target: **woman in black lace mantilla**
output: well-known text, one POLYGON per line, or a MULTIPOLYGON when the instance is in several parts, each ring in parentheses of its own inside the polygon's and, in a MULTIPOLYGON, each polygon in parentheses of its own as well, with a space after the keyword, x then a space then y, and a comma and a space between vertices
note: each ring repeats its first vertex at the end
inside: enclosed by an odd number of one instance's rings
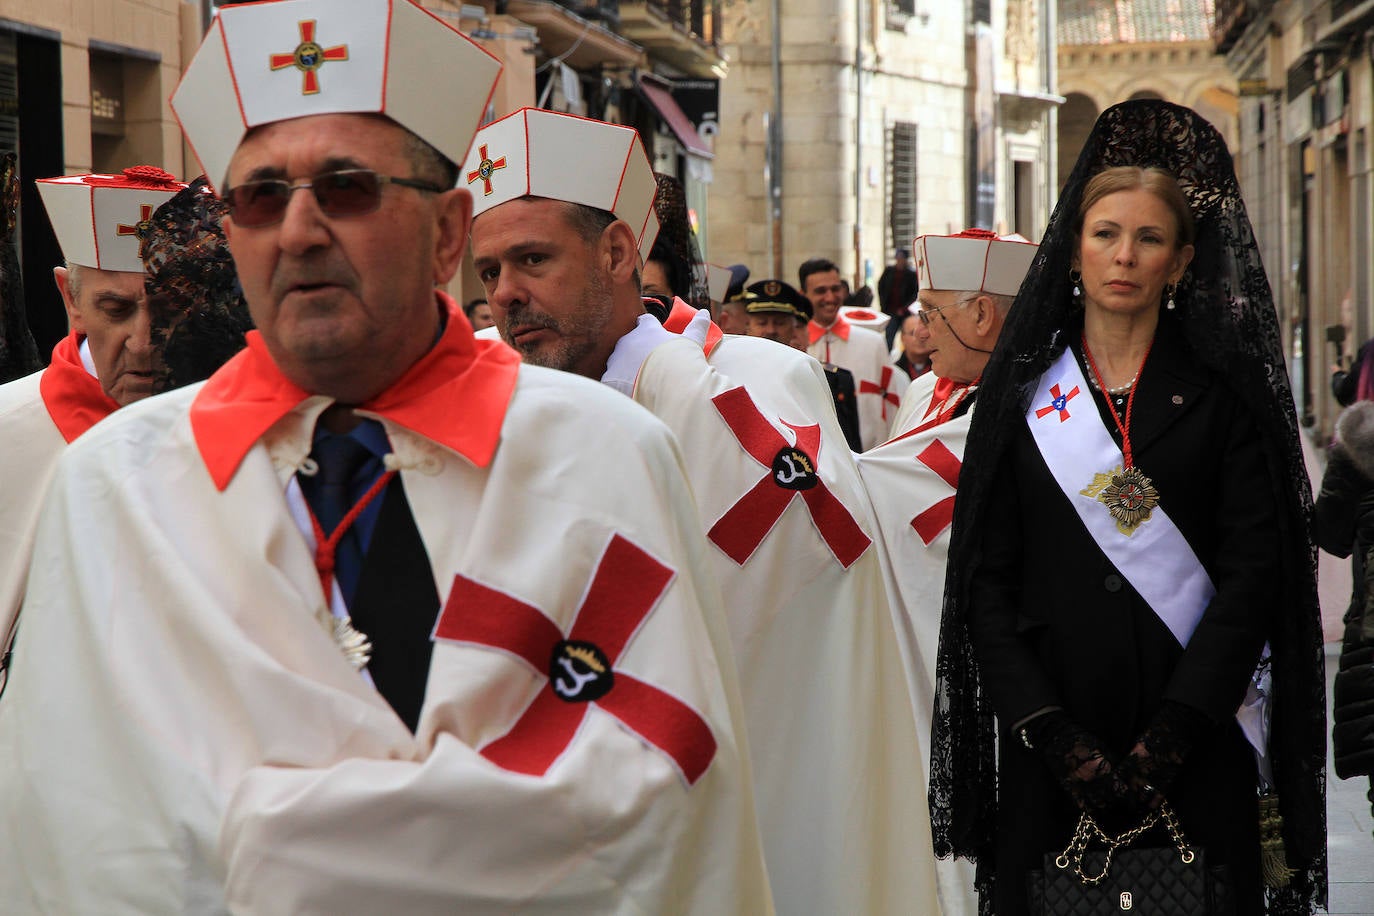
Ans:
POLYGON ((1307 532, 1311 501, 1272 299, 1224 140, 1190 109, 1139 100, 1112 107, 1099 118, 1067 183, 984 376, 960 477, 940 638, 930 797, 936 853, 977 859, 983 913, 1028 913, 1027 872, 1066 846, 1081 810, 1116 832, 1137 823, 1167 798, 1188 838, 1230 871, 1238 913, 1309 914, 1326 899, 1324 667, 1315 583, 1315 553, 1307 532), (1103 365, 1107 344, 1091 341, 1103 293, 1086 287, 1084 207, 1126 192, 1084 198, 1095 175, 1124 165, 1123 174, 1162 169, 1164 184, 1184 193, 1164 234, 1182 250, 1192 221, 1192 259, 1182 276, 1162 268, 1136 375, 1103 365), (1038 415, 1051 427, 1066 413, 1102 422, 1095 435, 1115 444, 1118 474, 1137 461, 1173 539, 1130 538, 1151 526, 1106 488, 1123 482, 1063 473, 1074 461, 1030 425, 1038 415), (1166 554, 1200 573, 1191 631, 1162 611, 1174 592, 1174 577, 1160 571, 1166 554), (1267 737, 1232 710, 1266 693, 1271 718, 1267 737), (1276 801, 1284 822, 1260 831, 1260 792, 1276 801), (1085 380, 1076 393, 1047 387, 1061 376, 1085 380), (1114 519, 1122 539, 1100 525, 1093 512, 1114 519), (1267 644, 1270 680, 1254 667, 1267 644))

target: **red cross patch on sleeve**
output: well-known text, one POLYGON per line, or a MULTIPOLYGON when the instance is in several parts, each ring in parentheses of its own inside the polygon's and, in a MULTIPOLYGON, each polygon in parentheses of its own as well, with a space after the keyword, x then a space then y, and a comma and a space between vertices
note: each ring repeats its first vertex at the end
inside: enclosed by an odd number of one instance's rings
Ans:
POLYGON ((664 753, 690 786, 702 776, 715 756, 717 744, 705 718, 680 699, 614 666, 673 580, 675 572, 617 533, 604 552, 567 634, 542 611, 514 597, 461 575, 457 576, 435 629, 434 638, 491 648, 520 659, 548 679, 511 729, 481 749, 481 754, 505 770, 542 777, 566 751, 593 705, 605 712, 648 745, 664 753))

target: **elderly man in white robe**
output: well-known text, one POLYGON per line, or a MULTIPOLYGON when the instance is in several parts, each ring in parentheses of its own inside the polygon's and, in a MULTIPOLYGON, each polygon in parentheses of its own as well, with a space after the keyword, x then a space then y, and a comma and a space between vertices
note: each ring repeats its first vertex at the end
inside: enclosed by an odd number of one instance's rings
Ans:
POLYGON ((36 182, 66 263, 54 268, 54 279, 66 309, 70 331, 54 348, 49 367, 0 387, 0 476, 0 619, 0 688, 7 675, 40 507, 58 459, 68 445, 111 412, 151 395, 159 358, 150 336, 150 319, 139 247, 152 212, 186 186, 158 167, 137 165, 118 175, 88 174, 41 180, 36 182))
POLYGON ((274 0, 222 9, 172 100, 189 142, 230 207, 230 245, 257 329, 246 349, 208 380, 119 414, 64 455, 41 522, 25 611, 28 651, 18 659, 0 716, 0 895, 7 913, 198 914, 771 913, 760 849, 728 638, 676 442, 653 416, 603 387, 526 366, 502 343, 476 341, 456 302, 435 290, 454 274, 466 243, 472 197, 453 184, 500 67, 460 33, 406 0, 274 0))
MULTIPOLYGON (((875 510, 885 575, 898 612, 901 645, 922 748, 923 774, 927 774, 935 685, 935 671, 949 535, 959 471, 980 376, 995 345, 1014 296, 1038 246, 1031 243, 1002 240, 986 230, 971 229, 952 236, 922 236, 915 240, 921 337, 930 350, 931 371, 909 383, 895 438, 857 457, 861 474, 875 510)), ((941 861, 937 867, 941 907, 946 916, 973 916, 978 912, 972 866, 966 861, 941 861)))
POLYGON ((472 254, 502 335, 527 361, 602 380, 648 407, 679 436, 696 497, 700 526, 713 544, 707 561, 728 600, 729 625, 742 685, 767 864, 779 910, 785 913, 927 914, 935 907, 933 859, 914 725, 863 491, 816 359, 771 341, 724 334, 678 299, 663 326, 644 310, 636 271, 639 253, 652 243, 654 181, 634 130, 553 112, 526 110, 482 128, 462 174, 477 189, 472 254))

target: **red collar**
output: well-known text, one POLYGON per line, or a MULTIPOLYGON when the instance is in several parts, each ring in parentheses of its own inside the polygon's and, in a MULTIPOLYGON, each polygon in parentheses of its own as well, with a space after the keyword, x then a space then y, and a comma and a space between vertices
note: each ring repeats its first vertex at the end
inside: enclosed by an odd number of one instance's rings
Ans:
POLYGON ((808 324, 810 344, 815 344, 828 332, 833 333, 842 341, 849 341, 851 325, 843 315, 837 315, 835 322, 828 327, 823 327, 813 320, 808 324))
POLYGON ((54 423, 66 442, 70 443, 86 432, 96 423, 118 409, 119 405, 105 394, 98 380, 87 371, 80 357, 81 336, 74 330, 54 347, 51 363, 40 377, 40 395, 54 423))
MULTIPOLYGON (((443 445, 479 466, 486 466, 494 456, 507 407, 515 386, 520 359, 517 353, 499 341, 475 339, 455 300, 442 292, 437 293, 449 316, 441 340, 388 389, 359 407, 443 445)), ((189 412, 192 428, 203 459, 218 489, 225 489, 249 450, 273 425, 312 395, 288 380, 272 360, 258 331, 248 333, 248 346, 214 374, 197 395, 189 412)))
POLYGON ((960 404, 972 389, 976 387, 980 379, 968 384, 958 383, 950 379, 941 377, 936 381, 929 405, 922 418, 923 422, 919 423, 916 427, 889 441, 895 442, 912 436, 949 421, 960 404))
MULTIPOLYGON (((675 334, 682 334, 688 324, 696 315, 696 310, 678 297, 674 297, 671 311, 663 324, 666 329, 675 334)), ((704 348, 705 353, 708 358, 724 336, 723 331, 712 321, 708 330, 704 348)))

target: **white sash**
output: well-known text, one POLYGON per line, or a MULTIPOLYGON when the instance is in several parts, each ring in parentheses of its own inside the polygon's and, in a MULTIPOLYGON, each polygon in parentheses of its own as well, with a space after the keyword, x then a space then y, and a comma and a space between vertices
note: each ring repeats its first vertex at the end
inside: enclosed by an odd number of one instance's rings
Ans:
POLYGON ((1124 463, 1122 452, 1104 427, 1080 367, 1068 347, 1042 377, 1026 417, 1037 445, 1051 473, 1096 543, 1185 648, 1216 588, 1188 543, 1161 507, 1156 506, 1149 517, 1129 534, 1123 534, 1103 502, 1082 492, 1094 482, 1096 474, 1120 470, 1124 463))
MULTIPOLYGON (((1216 589, 1187 541, 1161 507, 1156 506, 1149 517, 1128 534, 1121 530, 1103 502, 1083 492, 1094 483, 1096 475, 1121 469, 1125 462, 1121 451, 1104 426, 1079 365, 1068 347, 1042 376, 1025 419, 1050 472, 1098 546, 1185 649, 1216 589)), ((1255 751, 1266 783, 1273 784, 1266 752, 1269 728, 1269 648, 1267 643, 1236 720, 1255 751)))

